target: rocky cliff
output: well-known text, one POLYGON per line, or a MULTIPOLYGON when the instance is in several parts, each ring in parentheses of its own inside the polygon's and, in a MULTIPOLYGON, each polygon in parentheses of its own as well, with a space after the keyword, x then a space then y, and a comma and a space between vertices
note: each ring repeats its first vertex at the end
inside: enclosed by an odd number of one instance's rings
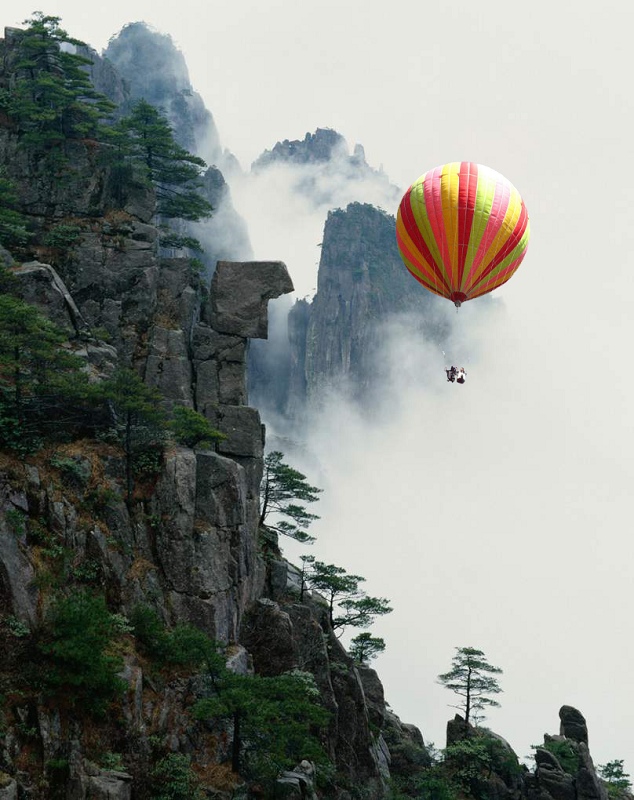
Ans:
MULTIPOLYGON (((162 406, 197 409, 224 437, 212 448, 198 448, 169 443, 160 462, 126 491, 126 455, 115 441, 89 436, 52 439, 22 455, 0 440, 0 684, 2 692, 0 798, 158 798, 162 767, 187 763, 188 775, 209 797, 262 796, 256 784, 246 785, 232 769, 228 741, 236 735, 236 720, 198 721, 192 710, 207 672, 178 666, 157 668, 128 622, 140 607, 168 631, 190 626, 215 641, 235 674, 273 676, 296 670, 311 673, 318 692, 315 702, 330 712, 322 743, 333 767, 321 777, 322 797, 386 797, 390 751, 381 733, 388 717, 379 680, 371 670, 359 670, 333 634, 319 596, 298 595, 294 570, 260 534, 258 509, 265 433, 257 410, 246 403, 246 356, 250 339, 267 335, 267 301, 293 289, 285 266, 279 262, 220 262, 208 287, 189 260, 159 257, 152 190, 136 184, 115 200, 111 173, 97 142, 69 138, 60 147, 57 173, 51 173, 51 160, 24 143, 10 118, 0 120, 0 164, 16 188, 15 206, 29 222, 31 242, 1 257, 13 277, 12 292, 45 313, 67 336, 63 348, 83 359, 91 380, 97 384, 123 364, 160 392, 162 406), (92 664, 99 648, 96 643, 62 657, 56 649, 78 641, 94 619, 54 639, 55 610, 79 598, 101 599, 111 635, 111 657, 121 661, 117 697, 94 713, 82 666, 92 664), (42 664, 60 664, 67 670, 54 680, 42 672, 42 664)), ((287 797, 307 797, 313 769, 309 765, 281 777, 287 797)), ((0 88, 10 84, 13 49, 21 34, 12 31, 0 44, 5 71, 0 74, 0 88)))
MULTIPOLYGON (((126 486, 126 455, 120 441, 86 432, 46 438, 27 449, 5 437, 14 421, 0 414, 0 800, 122 800, 263 797, 385 800, 398 797, 489 800, 630 800, 630 793, 599 780, 590 756, 585 718, 570 705, 560 708, 560 731, 536 749, 534 771, 524 768, 503 738, 456 718, 449 724, 445 759, 434 763, 417 728, 401 722, 388 708, 377 672, 354 662, 334 634, 324 598, 303 589, 300 574, 258 523, 265 433, 257 410, 247 404, 246 367, 250 339, 267 336, 267 302, 293 289, 283 263, 220 261, 209 284, 188 260, 159 256, 152 189, 130 184, 123 201, 98 141, 71 137, 45 153, 26 144, 9 115, 0 115, 0 167, 17 189, 12 208, 23 215, 32 238, 9 251, 0 247, 2 299, 21 298, 44 314, 62 333, 58 348, 79 358, 92 385, 101 385, 123 364, 159 393, 160 407, 195 409, 223 435, 214 445, 188 446, 169 438, 157 462, 138 475, 131 493, 126 486), (240 739, 237 705, 195 714, 197 700, 207 698, 219 673, 213 657, 219 657, 227 673, 253 682, 295 674, 311 688, 312 704, 328 712, 319 737, 327 759, 318 769, 300 753, 298 764, 277 762, 271 784, 233 770, 231 743, 240 739), (180 661, 172 650, 178 634, 180 661), (185 660, 186 643, 197 645, 185 660)), ((355 388, 369 386, 376 373, 377 330, 387 314, 409 313, 433 320, 429 296, 411 297, 409 278, 392 256, 393 219, 371 206, 355 205, 329 215, 317 298, 295 306, 291 379, 298 396, 314 399, 322 385, 353 375, 355 388)), ((0 90, 14 85, 20 31, 9 31, 1 42, 0 90)), ((0 360, 3 399, 17 380, 0 360)), ((253 750, 265 735, 256 727, 241 735, 253 750)), ((41 68, 56 68, 56 53, 50 51, 41 68)), ((0 328, 3 359, 11 330, 0 328)), ((427 335, 442 337, 442 326, 427 335)))
MULTIPOLYGON (((301 416, 306 407, 319 403, 332 391, 342 393, 367 408, 379 394, 388 369, 383 348, 389 324, 400 320, 413 336, 441 345, 449 333, 449 326, 439 308, 438 298, 419 288, 404 268, 396 246, 394 217, 368 204, 355 203, 329 213, 325 224, 319 267, 317 292, 312 301, 301 300, 295 303, 289 315, 287 360, 278 359, 276 366, 280 374, 275 386, 268 386, 256 375, 251 388, 257 401, 293 417, 301 416), (282 396, 278 388, 285 378, 287 389, 282 396)), ((267 351, 265 342, 257 351, 267 351)))
POLYGON ((97 89, 117 103, 123 112, 128 112, 135 102, 143 98, 162 110, 171 124, 176 141, 187 150, 203 158, 209 166, 202 182, 202 193, 214 208, 214 214, 209 220, 185 226, 190 233, 201 241, 204 251, 201 257, 205 264, 207 276, 211 275, 217 260, 249 260, 253 255, 245 222, 235 210, 226 178, 240 170, 235 156, 222 147, 213 116, 191 84, 185 59, 170 37, 153 30, 142 22, 126 25, 109 43, 102 59, 94 52, 91 70, 97 89))

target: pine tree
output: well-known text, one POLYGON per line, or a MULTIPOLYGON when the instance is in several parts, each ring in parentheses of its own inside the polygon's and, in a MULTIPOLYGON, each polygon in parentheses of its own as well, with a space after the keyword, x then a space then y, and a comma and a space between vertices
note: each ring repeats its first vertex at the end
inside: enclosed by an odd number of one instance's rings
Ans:
POLYGON ((438 681, 452 692, 463 698, 456 707, 463 710, 465 721, 468 725, 473 714, 481 714, 484 707, 498 707, 499 703, 488 696, 502 692, 497 680, 493 675, 501 674, 503 670, 489 664, 483 652, 472 647, 456 648, 456 654, 452 660, 452 668, 449 672, 438 675, 438 681))
POLYGON ((0 167, 0 245, 10 249, 25 244, 30 235, 26 227, 26 217, 18 210, 17 199, 13 182, 7 177, 4 169, 0 167))
POLYGON ((82 371, 83 361, 62 347, 67 340, 66 335, 36 308, 11 295, 1 294, 0 299, 0 446, 15 448, 26 452, 37 447, 38 436, 48 427, 64 428, 75 424, 81 416, 82 398, 87 388, 87 379, 82 371))
POLYGON ((303 474, 283 461, 283 452, 273 451, 265 456, 263 477, 260 490, 260 525, 304 543, 314 542, 314 538, 304 530, 315 520, 320 518, 316 515, 309 513, 304 505, 300 505, 297 501, 308 502, 316 502, 321 489, 310 485, 303 474), (271 514, 276 519, 271 522, 271 514))
POLYGON ((134 475, 144 471, 158 471, 162 457, 166 434, 167 424, 165 416, 160 406, 161 398, 157 390, 146 385, 132 369, 118 368, 111 378, 103 382, 99 388, 99 397, 107 402, 112 410, 113 419, 112 432, 125 453, 127 501, 131 501, 134 485, 134 475))
POLYGON ((47 149, 62 144, 66 139, 83 138, 101 138, 102 122, 111 114, 116 106, 93 88, 85 67, 92 61, 67 48, 61 49, 60 45, 84 46, 82 42, 69 36, 59 25, 60 18, 35 12, 30 20, 24 20, 28 27, 18 35, 18 59, 12 66, 12 84, 10 89, 0 89, 0 108, 5 110, 24 143, 47 149))
POLYGON ((363 632, 352 639, 350 644, 349 651, 350 656, 360 665, 366 665, 374 658, 385 650, 385 642, 382 638, 373 636, 368 632, 363 632))
POLYGON ((346 627, 367 627, 372 624, 375 617, 384 615, 393 611, 386 599, 367 596, 364 591, 359 588, 359 584, 365 581, 364 577, 358 575, 348 574, 344 568, 334 565, 315 560, 311 564, 307 579, 308 584, 323 594, 328 604, 329 621, 333 630, 338 630, 342 633, 346 627), (334 615, 337 608, 341 613, 334 615))
MULTIPOLYGON (((161 112, 144 100, 140 100, 135 106, 130 115, 119 121, 113 132, 113 141, 117 148, 119 162, 118 167, 121 171, 124 164, 130 165, 143 180, 154 187, 157 200, 156 215, 165 220, 199 221, 212 215, 212 206, 199 192, 199 180, 206 165, 204 160, 190 153, 175 142, 169 122, 161 112)), ((200 245, 194 237, 184 235, 166 226, 160 240, 164 247, 200 249, 200 245)))

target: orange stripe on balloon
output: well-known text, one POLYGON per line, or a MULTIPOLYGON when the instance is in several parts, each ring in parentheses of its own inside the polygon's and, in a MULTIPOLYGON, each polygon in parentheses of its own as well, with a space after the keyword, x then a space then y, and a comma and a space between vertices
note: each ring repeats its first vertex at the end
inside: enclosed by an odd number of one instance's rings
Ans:
POLYGON ((450 285, 455 288, 459 288, 458 269, 458 214, 459 178, 460 162, 452 162, 443 168, 441 179, 442 213, 448 251, 448 267, 450 275, 450 285))

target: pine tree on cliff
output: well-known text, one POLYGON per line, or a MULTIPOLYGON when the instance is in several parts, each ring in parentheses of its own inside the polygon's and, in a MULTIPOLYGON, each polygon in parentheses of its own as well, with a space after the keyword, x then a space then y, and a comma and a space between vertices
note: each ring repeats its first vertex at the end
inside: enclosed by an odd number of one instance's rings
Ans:
POLYGON ((7 177, 5 169, 0 169, 0 245, 8 248, 21 246, 26 243, 30 235, 26 226, 26 219, 18 209, 17 198, 13 182, 7 177))
POLYGON ((312 543, 315 539, 304 529, 320 517, 308 512, 305 505, 300 505, 298 501, 312 503, 318 500, 318 495, 322 490, 309 484, 305 475, 284 462, 284 454, 279 451, 273 451, 266 455, 264 462, 264 472, 260 489, 260 517, 259 524, 303 543, 312 543))
POLYGON ((100 139, 103 131, 102 122, 107 119, 116 106, 93 88, 85 67, 92 62, 87 58, 60 46, 65 45, 83 46, 82 42, 69 36, 59 25, 60 18, 35 12, 30 20, 24 20, 28 26, 17 38, 17 59, 8 65, 11 73, 11 88, 0 88, 0 109, 7 113, 10 123, 25 143, 46 149, 63 144, 65 140, 76 138, 100 139))
POLYGON ((438 675, 438 682, 463 699, 455 706, 464 712, 465 723, 469 725, 471 717, 481 713, 484 707, 499 707, 499 703, 489 696, 502 692, 497 680, 493 675, 501 674, 503 670, 488 663, 483 652, 471 647, 456 648, 456 654, 452 660, 452 669, 446 673, 438 675))
MULTIPOLYGON (((118 123, 114 131, 114 141, 117 146, 120 160, 124 164, 131 165, 142 178, 153 185, 157 200, 157 214, 161 219, 195 222, 212 216, 212 206, 199 192, 199 180, 206 165, 204 160, 190 153, 175 142, 169 123, 161 112, 144 100, 140 100, 133 109, 131 114, 118 123)), ((200 249, 199 243, 192 237, 182 235, 169 228, 164 228, 160 245, 167 247, 200 249)))
MULTIPOLYGON (((82 415, 82 395, 87 385, 86 374, 81 370, 85 363, 62 347, 67 338, 65 333, 34 307, 9 294, 0 294, 0 448, 5 447, 24 453, 37 449, 38 443, 45 430, 61 431, 71 429, 82 415)), ((0 286, 6 281, 0 279, 0 286)))

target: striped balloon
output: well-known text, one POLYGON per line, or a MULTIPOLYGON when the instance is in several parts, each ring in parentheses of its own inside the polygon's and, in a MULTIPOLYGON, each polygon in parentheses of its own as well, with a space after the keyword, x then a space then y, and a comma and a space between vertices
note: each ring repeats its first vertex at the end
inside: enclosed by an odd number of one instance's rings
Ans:
POLYGON ((408 271, 427 289, 454 302, 458 306, 463 302, 490 292, 508 281, 520 265, 527 249, 529 237, 529 219, 523 200, 511 183, 492 169, 470 162, 453 162, 436 168, 424 174, 407 190, 399 206, 396 227, 398 248, 408 271))

